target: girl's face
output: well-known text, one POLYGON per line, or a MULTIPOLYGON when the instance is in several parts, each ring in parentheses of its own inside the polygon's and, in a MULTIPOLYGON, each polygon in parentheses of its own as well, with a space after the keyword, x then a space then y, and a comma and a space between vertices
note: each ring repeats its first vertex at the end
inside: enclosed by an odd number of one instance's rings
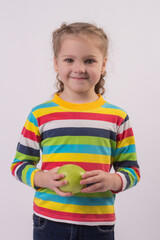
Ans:
POLYGON ((107 58, 104 57, 99 45, 100 44, 100 40, 93 36, 92 37, 88 36, 80 35, 68 35, 62 42, 57 58, 54 59, 54 66, 55 70, 59 75, 60 80, 64 83, 64 89, 63 93, 71 94, 74 93, 80 94, 81 93, 86 93, 91 95, 95 94, 94 89, 100 78, 101 74, 105 74, 105 69, 107 58))

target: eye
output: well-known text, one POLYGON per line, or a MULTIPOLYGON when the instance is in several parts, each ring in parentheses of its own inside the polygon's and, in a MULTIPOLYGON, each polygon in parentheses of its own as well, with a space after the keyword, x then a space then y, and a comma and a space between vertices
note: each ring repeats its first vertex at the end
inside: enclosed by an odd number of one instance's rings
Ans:
POLYGON ((91 64, 96 61, 93 59, 88 59, 84 61, 86 62, 84 63, 91 64))
POLYGON ((73 61, 74 60, 70 58, 67 58, 63 60, 68 63, 72 63, 73 61))

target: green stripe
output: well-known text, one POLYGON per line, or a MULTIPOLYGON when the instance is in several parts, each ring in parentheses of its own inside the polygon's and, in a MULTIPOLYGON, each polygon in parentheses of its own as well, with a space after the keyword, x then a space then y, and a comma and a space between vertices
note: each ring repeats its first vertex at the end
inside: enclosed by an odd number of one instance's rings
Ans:
POLYGON ((110 139, 100 138, 101 137, 85 136, 58 136, 60 137, 55 137, 47 139, 46 139, 40 143, 42 147, 47 146, 58 145, 75 144, 93 145, 99 146, 110 147, 114 149, 116 149, 116 142, 110 139))
POLYGON ((27 183, 26 177, 28 170, 32 167, 33 169, 33 166, 29 165, 28 165, 23 169, 22 174, 22 180, 26 185, 27 183))
POLYGON ((113 197, 114 194, 110 191, 105 191, 107 192, 103 192, 91 193, 79 193, 75 194, 75 196, 82 197, 88 197, 86 198, 90 197, 88 198, 93 197, 101 198, 105 197, 103 198, 113 197))
POLYGON ((136 161, 137 159, 137 154, 135 153, 124 153, 126 154, 121 153, 121 154, 115 157, 114 162, 120 161, 118 162, 126 160, 131 161, 136 161))
POLYGON ((121 171, 128 173, 128 175, 130 179, 130 184, 129 188, 131 188, 133 186, 134 180, 132 173, 128 170, 124 168, 120 168, 119 170, 118 168, 118 172, 122 172, 121 171))
MULTIPOLYGON (((111 191, 107 191, 105 192, 89 193, 79 193, 75 194, 75 196, 80 197, 85 197, 90 198, 95 197, 99 198, 99 197, 103 198, 101 197, 110 198, 114 196, 114 195, 111 191)), ((56 195, 58 195, 53 191, 52 190, 45 188, 41 189, 40 188, 40 192, 45 193, 56 195)))
POLYGON ((15 158, 21 161, 26 161, 30 160, 35 162, 38 163, 40 159, 39 157, 34 156, 26 155, 17 151, 16 154, 15 158))

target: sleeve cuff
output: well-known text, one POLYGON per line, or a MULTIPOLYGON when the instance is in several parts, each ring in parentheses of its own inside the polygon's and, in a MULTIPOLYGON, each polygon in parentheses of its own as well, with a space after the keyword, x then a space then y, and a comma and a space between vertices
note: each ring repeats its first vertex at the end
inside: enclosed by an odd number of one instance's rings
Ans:
POLYGON ((34 182, 34 177, 36 172, 40 171, 40 169, 36 169, 32 172, 31 177, 31 187, 35 189, 36 190, 41 189, 39 187, 35 187, 34 182))
POLYGON ((123 173, 118 172, 114 173, 116 174, 121 178, 122 186, 120 190, 118 191, 110 191, 115 194, 121 192, 125 190, 127 183, 126 179, 123 173))

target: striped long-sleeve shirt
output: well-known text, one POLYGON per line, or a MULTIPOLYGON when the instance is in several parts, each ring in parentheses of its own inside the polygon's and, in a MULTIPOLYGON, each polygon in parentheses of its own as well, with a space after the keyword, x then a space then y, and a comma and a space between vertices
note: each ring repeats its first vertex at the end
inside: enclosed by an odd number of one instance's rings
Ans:
POLYGON ((115 213, 114 209, 115 193, 110 191, 93 193, 78 193, 70 197, 64 197, 57 195, 54 191, 44 188, 38 188, 34 187, 34 175, 38 170, 37 165, 41 158, 42 160, 41 170, 48 170, 66 164, 75 164, 83 168, 87 171, 96 170, 110 171, 113 165, 116 173, 121 177, 122 183, 122 191, 123 191, 136 185, 140 178, 135 146, 135 141, 133 133, 127 113, 120 108, 110 104, 104 100, 101 95, 97 101, 91 103, 77 104, 67 102, 61 99, 57 93, 53 99, 38 106, 33 108, 29 115, 23 128, 20 140, 17 147, 16 155, 11 167, 12 173, 17 179, 26 184, 35 188, 34 205, 34 212, 38 215, 51 220, 56 221, 87 225, 112 225, 115 221, 115 213), (40 152, 42 152, 42 157, 40 156, 40 152))

